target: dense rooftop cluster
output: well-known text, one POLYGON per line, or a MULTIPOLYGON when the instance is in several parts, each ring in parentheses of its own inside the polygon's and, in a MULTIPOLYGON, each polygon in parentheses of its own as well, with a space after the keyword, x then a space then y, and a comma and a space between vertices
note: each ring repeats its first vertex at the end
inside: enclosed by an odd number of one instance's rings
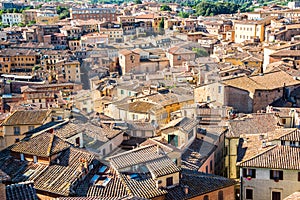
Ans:
POLYGON ((153 199, 157 200, 218 199, 290 200, 299 198, 300 178, 300 108, 300 75, 299 71, 300 57, 300 2, 263 5, 258 1, 238 1, 241 5, 222 2, 181 1, 167 4, 148 0, 141 1, 101 4, 96 1, 51 1, 46 3, 38 1, 1 2, 0 60, 0 199, 14 200, 35 199, 106 200, 153 199))

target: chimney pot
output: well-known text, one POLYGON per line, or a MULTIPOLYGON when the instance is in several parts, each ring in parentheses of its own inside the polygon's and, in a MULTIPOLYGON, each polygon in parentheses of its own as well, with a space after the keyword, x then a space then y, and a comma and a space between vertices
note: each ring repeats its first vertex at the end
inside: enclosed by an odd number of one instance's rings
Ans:
POLYGON ((184 187, 184 191, 185 195, 188 195, 189 193, 189 188, 186 184, 184 187))

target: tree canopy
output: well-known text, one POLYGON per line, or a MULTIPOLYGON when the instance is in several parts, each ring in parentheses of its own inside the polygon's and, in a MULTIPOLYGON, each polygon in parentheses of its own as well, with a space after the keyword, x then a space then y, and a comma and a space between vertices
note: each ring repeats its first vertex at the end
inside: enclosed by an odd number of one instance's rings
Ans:
POLYGON ((142 1, 140 0, 134 0, 134 3, 137 4, 142 4, 142 1))
POLYGON ((160 8, 161 11, 172 11, 171 7, 165 4, 163 4, 160 8))
POLYGON ((189 17, 189 13, 181 11, 182 12, 179 12, 178 16, 184 18, 188 18, 189 17))
POLYGON ((239 8, 239 5, 233 3, 223 2, 213 2, 203 1, 195 6, 197 15, 206 16, 212 16, 222 14, 232 14, 237 12, 239 8))

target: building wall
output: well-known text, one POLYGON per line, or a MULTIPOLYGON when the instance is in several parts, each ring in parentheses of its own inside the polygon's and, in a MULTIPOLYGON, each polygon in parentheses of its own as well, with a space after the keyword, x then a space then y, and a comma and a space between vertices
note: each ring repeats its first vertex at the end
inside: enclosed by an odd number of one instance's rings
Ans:
POLYGON ((73 61, 71 62, 63 62, 58 64, 61 68, 61 70, 64 76, 64 79, 69 82, 80 83, 81 83, 80 70, 80 63, 77 61, 73 61))
POLYGON ((119 63, 121 67, 122 73, 123 74, 129 73, 131 72, 135 72, 135 68, 139 67, 140 65, 140 56, 139 54, 131 53, 132 54, 124 55, 120 54, 119 57, 119 63))
POLYGON ((253 99, 251 98, 251 94, 247 91, 242 90, 237 88, 231 87, 225 87, 224 101, 224 105, 232 107, 236 109, 240 112, 250 113, 253 109, 253 99))
POLYGON ((58 22, 59 21, 59 17, 58 15, 56 16, 38 16, 36 19, 36 23, 41 24, 54 24, 58 22))
POLYGON ((13 24, 17 24, 23 22, 24 22, 24 17, 22 13, 3 13, 2 16, 2 24, 7 25, 13 24))
POLYGON ((191 200, 205 200, 205 196, 207 196, 209 200, 216 200, 220 198, 218 198, 219 196, 219 192, 223 193, 223 198, 221 199, 231 200, 235 200, 235 197, 234 186, 229 186, 231 187, 227 187, 217 190, 216 190, 212 192, 201 195, 190 199, 191 200))
MULTIPOLYGON (((263 91, 259 90, 256 90, 254 95, 253 98, 253 112, 256 112, 261 110, 265 110, 265 109, 269 104, 282 97, 283 95, 283 88, 277 88, 279 89, 263 91)), ((288 88, 290 92, 292 92, 296 86, 289 86, 291 87, 286 87, 287 90, 288 88)))
POLYGON ((205 173, 214 174, 215 172, 215 168, 214 170, 215 164, 215 153, 213 152, 206 160, 201 166, 198 171, 201 172, 205 173), (208 169, 208 171, 205 170, 208 169), (210 164, 211 163, 213 164, 210 164))
POLYGON ((239 139, 240 138, 226 138, 225 141, 225 176, 228 178, 234 179, 238 179, 239 177, 239 173, 240 173, 236 165, 237 155, 237 150, 239 139))
POLYGON ((31 72, 33 67, 37 64, 37 55, 30 54, 28 55, 18 54, 20 55, 14 54, 16 55, 4 55, 0 56, 0 63, 2 66, 1 70, 0 71, 2 73, 8 73, 12 72, 16 73, 23 72, 31 72))
POLYGON ((25 125, 7 126, 3 126, 3 129, 5 141, 5 147, 7 147, 15 143, 16 139, 18 138, 20 140, 24 138, 25 137, 24 133, 29 131, 29 126, 33 126, 35 128, 39 127, 41 125, 34 124, 36 125, 29 125, 23 126, 25 125), (20 134, 18 135, 14 135, 14 127, 20 127, 20 134))
POLYGON ((182 66, 183 62, 190 61, 194 61, 195 59, 195 53, 191 54, 173 54, 167 53, 167 57, 168 57, 170 61, 170 65, 171 67, 178 66, 182 66))
MULTIPOLYGON (((161 182, 159 185, 159 187, 165 187, 163 188, 167 187, 167 184, 166 179, 170 177, 173 177, 173 185, 178 185, 179 183, 179 172, 175 172, 177 173, 170 174, 165 176, 157 177, 156 180, 160 180, 161 182)), ((154 176, 153 178, 155 178, 154 176)))
MULTIPOLYGON (((279 180, 278 182, 273 181, 275 180, 270 179, 270 170, 272 169, 256 168, 256 178, 252 178, 251 180, 247 180, 246 178, 243 178, 243 184, 242 182, 243 190, 243 200, 246 199, 246 189, 253 189, 253 199, 258 200, 272 199, 272 191, 276 191, 281 192, 281 199, 282 199, 297 191, 299 191, 300 186, 300 182, 298 180, 298 171, 294 170, 283 170, 283 180, 279 180)), ((240 175, 242 176, 242 169, 241 171, 240 169, 241 173, 240 175)))
POLYGON ((79 138, 80 138, 80 146, 78 147, 83 148, 84 146, 83 142, 84 144, 83 137, 83 133, 81 133, 83 132, 79 133, 69 138, 67 138, 67 141, 73 144, 76 144, 76 139, 79 138))
POLYGON ((197 102, 206 102, 215 101, 222 105, 224 105, 225 101, 224 96, 224 90, 228 91, 227 90, 226 87, 225 87, 220 83, 216 82, 214 83, 205 85, 198 87, 194 89, 194 101, 197 102))
POLYGON ((241 43, 245 41, 245 40, 249 40, 253 39, 258 38, 261 40, 259 41, 264 41, 264 26, 263 24, 249 23, 237 23, 234 25, 235 35, 235 43, 241 43))
POLYGON ((117 19, 116 10, 111 8, 81 8, 77 9, 75 8, 71 8, 70 11, 70 18, 73 19, 78 19, 85 20, 94 19, 102 21, 117 21, 117 19))
POLYGON ((111 139, 107 142, 97 149, 99 153, 102 158, 106 156, 116 149, 117 148, 119 148, 119 146, 123 141, 123 135, 122 133, 120 134, 115 137, 111 139))
POLYGON ((155 131, 153 130, 127 130, 126 132, 130 135, 134 137, 146 138, 150 138, 155 136, 155 131))

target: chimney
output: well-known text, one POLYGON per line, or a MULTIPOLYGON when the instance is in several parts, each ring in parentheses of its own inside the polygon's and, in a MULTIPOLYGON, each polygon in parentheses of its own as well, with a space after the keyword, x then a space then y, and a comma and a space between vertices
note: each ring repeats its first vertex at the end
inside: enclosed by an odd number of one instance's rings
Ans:
POLYGON ((186 196, 187 195, 189 194, 189 186, 185 185, 183 189, 186 196))
POLYGON ((262 148, 265 148, 267 145, 265 140, 263 140, 262 143, 262 148))
POLYGON ((0 182, 0 195, 2 199, 3 197, 3 200, 4 200, 8 199, 6 197, 6 188, 5 184, 1 183, 1 180, 0 182))
POLYGON ((156 148, 157 150, 157 154, 160 154, 161 152, 159 145, 155 146, 158 148, 156 148))

